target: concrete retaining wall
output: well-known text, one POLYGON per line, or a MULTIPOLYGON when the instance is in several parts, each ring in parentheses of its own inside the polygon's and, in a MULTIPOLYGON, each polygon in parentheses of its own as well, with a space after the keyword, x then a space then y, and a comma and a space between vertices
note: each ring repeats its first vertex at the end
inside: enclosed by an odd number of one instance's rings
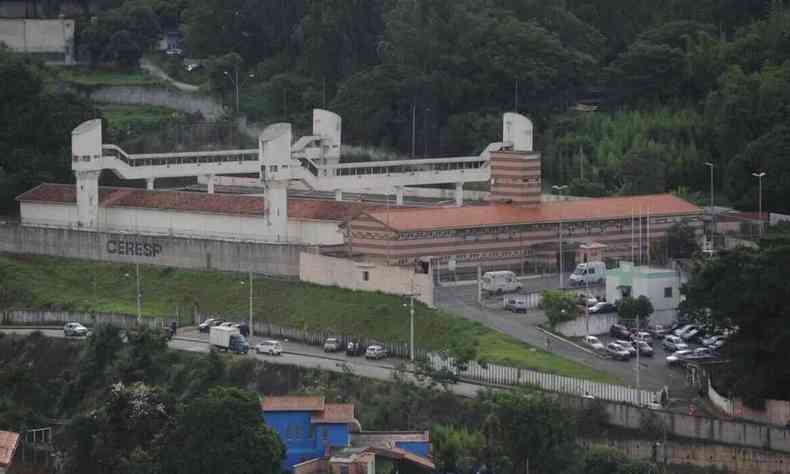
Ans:
POLYGON ((135 104, 161 106, 189 113, 199 113, 205 118, 211 120, 222 117, 225 113, 221 103, 211 97, 177 91, 161 87, 125 86, 104 86, 91 91, 88 97, 94 101, 115 104, 135 104))
POLYGON ((304 250, 304 245, 241 242, 158 236, 139 236, 132 234, 93 232, 64 229, 29 227, 4 222, 0 226, 0 252, 56 256, 127 263, 136 263, 204 270, 238 271, 295 277, 299 276, 299 253, 304 250))
POLYGON ((765 401, 765 407, 762 411, 751 408, 744 404, 742 400, 738 398, 729 399, 717 392, 712 385, 709 379, 708 384, 708 397, 711 402, 723 412, 730 416, 758 422, 771 424, 780 426, 784 426, 790 422, 790 401, 769 399, 765 401))
POLYGON ((589 448, 593 446, 604 446, 616 449, 623 452, 630 458, 640 459, 673 465, 689 465, 706 468, 713 467, 735 473, 769 474, 784 473, 790 473, 790 456, 786 454, 770 452, 762 449, 737 447, 713 444, 681 442, 670 440, 654 448, 654 443, 648 440, 608 439, 588 439, 579 441, 584 448, 589 448))
POLYGON ((578 318, 572 321, 568 321, 557 325, 555 329, 561 334, 567 337, 581 337, 589 334, 594 335, 607 334, 613 324, 618 323, 618 316, 615 312, 610 314, 599 314, 578 318))
POLYGON ((790 453, 790 430, 780 427, 746 421, 727 420, 700 416, 693 416, 661 410, 655 410, 622 403, 563 396, 561 399, 565 405, 579 409, 590 406, 591 403, 600 403, 604 408, 608 416, 608 424, 631 429, 644 429, 649 426, 659 431, 666 429, 668 435, 714 443, 762 449, 786 453, 790 453))

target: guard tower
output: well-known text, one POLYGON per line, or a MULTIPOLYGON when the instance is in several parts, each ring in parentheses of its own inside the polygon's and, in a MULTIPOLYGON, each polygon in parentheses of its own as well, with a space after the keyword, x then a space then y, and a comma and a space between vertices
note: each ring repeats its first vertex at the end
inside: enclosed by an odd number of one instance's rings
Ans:
POLYGON ((503 115, 503 145, 501 149, 491 152, 490 159, 491 175, 490 188, 491 192, 490 200, 496 202, 507 202, 524 205, 539 205, 541 201, 541 154, 533 151, 533 134, 534 126, 530 119, 522 115, 508 112, 503 115))

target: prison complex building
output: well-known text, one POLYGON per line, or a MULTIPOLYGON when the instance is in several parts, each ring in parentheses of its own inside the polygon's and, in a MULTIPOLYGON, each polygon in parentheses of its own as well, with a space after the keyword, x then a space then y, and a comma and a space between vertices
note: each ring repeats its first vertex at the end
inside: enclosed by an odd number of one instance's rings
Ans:
MULTIPOLYGON (((98 194, 98 211, 96 231, 121 233, 260 242, 274 242, 279 236, 282 243, 337 246, 345 243, 343 224, 357 215, 364 209, 375 209, 376 204, 344 201, 292 198, 288 200, 288 226, 286 235, 275 234, 268 204, 262 196, 222 194, 176 191, 152 191, 138 188, 100 187, 98 194)), ((78 223, 77 192, 75 185, 44 183, 18 196, 22 225, 83 230, 78 223)))
POLYGON ((485 270, 516 269, 523 265, 536 270, 557 268, 561 238, 566 270, 573 268, 576 248, 583 244, 597 243, 606 245, 604 256, 614 259, 639 260, 640 253, 646 259, 649 246, 665 238, 667 230, 674 224, 684 222, 698 229, 702 227, 702 212, 700 208, 670 194, 601 198, 551 202, 534 205, 519 205, 496 203, 486 206, 410 209, 366 210, 350 222, 353 252, 399 265, 409 265, 429 258, 441 264, 452 259, 458 267, 481 267, 485 270))

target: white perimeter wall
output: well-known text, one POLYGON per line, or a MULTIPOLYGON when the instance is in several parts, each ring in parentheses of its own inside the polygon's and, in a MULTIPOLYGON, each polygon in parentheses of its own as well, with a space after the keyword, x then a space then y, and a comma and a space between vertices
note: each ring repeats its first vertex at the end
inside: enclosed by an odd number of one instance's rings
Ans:
MULTIPOLYGON (((290 241, 315 245, 337 245, 343 243, 343 235, 339 230, 337 221, 289 221, 288 236, 276 235, 264 216, 246 216, 183 212, 149 209, 119 208, 99 208, 99 226, 97 230, 111 232, 141 233, 151 235, 169 235, 187 237, 253 241, 278 242, 290 241)), ((28 225, 62 228, 76 228, 77 216, 76 204, 27 203, 23 202, 20 207, 22 223, 28 225)))
POLYGON ((416 299, 433 308, 433 282, 430 274, 415 273, 413 267, 397 267, 324 256, 302 252, 300 256, 300 280, 318 284, 356 290, 377 291, 390 294, 401 295, 409 294, 412 290, 412 281, 416 299), (366 281, 364 273, 368 272, 366 281))
POLYGON ((70 19, 0 19, 0 42, 6 44, 11 50, 30 53, 64 53, 66 57, 65 62, 69 65, 73 60, 73 50, 75 26, 75 21, 70 19))

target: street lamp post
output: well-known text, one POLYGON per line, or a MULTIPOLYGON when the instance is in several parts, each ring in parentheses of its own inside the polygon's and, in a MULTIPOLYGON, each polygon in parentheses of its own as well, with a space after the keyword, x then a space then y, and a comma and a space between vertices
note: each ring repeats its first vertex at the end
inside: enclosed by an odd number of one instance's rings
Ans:
POLYGON ((137 323, 139 324, 141 321, 141 307, 142 303, 141 299, 142 297, 140 285, 140 267, 139 263, 136 263, 136 285, 137 293, 136 297, 137 313, 137 323))
POLYGON ((416 121, 416 105, 417 104, 413 103, 411 113, 412 111, 412 127, 411 154, 411 158, 415 158, 415 143, 416 121))
MULTIPOLYGON (((254 335, 253 322, 253 303, 254 299, 253 274, 251 269, 248 274, 249 286, 249 313, 248 317, 249 321, 249 334, 250 338, 254 335)), ((241 285, 245 285, 245 281, 240 281, 241 285)))
POLYGON ((714 171, 715 165, 711 162, 705 162, 704 164, 710 168, 710 210, 711 216, 710 239, 711 249, 713 244, 716 222, 715 223, 714 192, 714 171))
POLYGON ((424 108, 423 121, 424 148, 423 157, 427 157, 428 151, 428 123, 427 118, 428 114, 432 110, 428 107, 424 108))
MULTIPOLYGON (((558 227, 559 225, 559 269, 560 289, 564 288, 564 278, 563 253, 562 240, 563 242, 562 233, 562 217, 560 217, 558 227)), ((559 195, 562 196, 562 191, 569 187, 566 185, 553 185, 552 189, 558 192, 559 195)))
POLYGON ((762 204, 762 178, 767 174, 764 172, 756 172, 751 174, 758 179, 758 208, 759 230, 759 235, 762 236, 763 230, 762 204))
MULTIPOLYGON (((234 69, 234 74, 232 75, 227 71, 223 71, 224 75, 231 81, 234 86, 235 90, 235 108, 237 115, 239 112, 239 101, 240 87, 238 75, 238 65, 234 69)), ((254 74, 250 73, 248 77, 253 79, 255 76, 254 74)))

